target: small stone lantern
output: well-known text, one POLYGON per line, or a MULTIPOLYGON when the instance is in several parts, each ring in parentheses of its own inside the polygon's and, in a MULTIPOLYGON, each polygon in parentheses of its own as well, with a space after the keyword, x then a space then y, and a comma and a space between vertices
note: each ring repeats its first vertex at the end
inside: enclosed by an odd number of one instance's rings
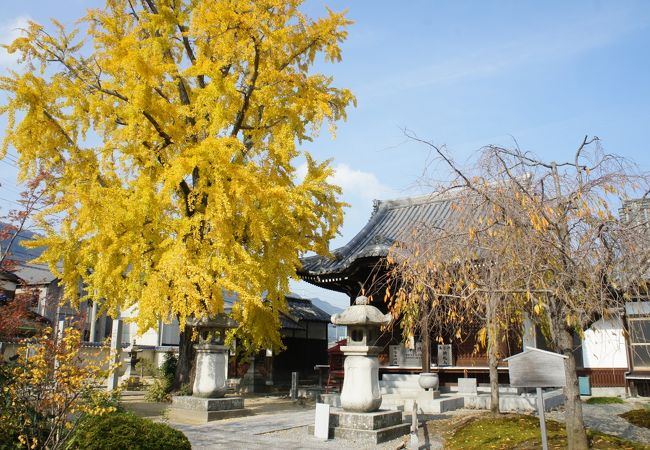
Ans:
POLYGON ((227 389, 226 384, 229 348, 223 344, 226 331, 237 326, 236 321, 223 314, 221 314, 213 318, 203 318, 190 324, 197 328, 199 333, 199 342, 195 347, 197 351, 195 380, 193 386, 193 396, 205 398, 220 398, 225 396, 227 389))
POLYGON ((382 399, 379 386, 379 365, 377 356, 382 348, 375 345, 381 326, 389 324, 392 318, 390 314, 383 315, 376 307, 369 305, 367 297, 361 296, 356 299, 354 304, 341 313, 331 316, 332 324, 348 326, 349 344, 340 348, 346 357, 344 365, 344 380, 340 398, 341 406, 345 411, 354 412, 373 412, 379 409, 382 399))
POLYGON ((122 375, 121 380, 129 386, 135 385, 139 384, 140 380, 138 375, 136 371, 136 365, 140 360, 138 354, 142 351, 138 345, 136 344, 136 340, 134 339, 125 361, 126 363, 126 369, 124 374, 122 375))

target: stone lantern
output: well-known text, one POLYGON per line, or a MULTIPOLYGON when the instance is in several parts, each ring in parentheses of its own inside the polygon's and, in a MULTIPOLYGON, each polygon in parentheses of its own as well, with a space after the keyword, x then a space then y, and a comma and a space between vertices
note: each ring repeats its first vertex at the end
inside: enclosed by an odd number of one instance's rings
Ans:
POLYGON ((228 347, 224 345, 224 340, 227 330, 237 326, 237 322, 223 314, 210 318, 204 318, 187 322, 198 330, 199 336, 199 342, 195 347, 197 351, 195 377, 192 396, 173 396, 169 419, 183 423, 205 422, 227 418, 247 415, 251 412, 244 408, 244 399, 240 397, 225 397, 227 390, 228 347))
POLYGON ((136 371, 136 366, 140 359, 137 355, 142 351, 136 343, 135 338, 127 355, 126 364, 126 369, 124 373, 121 378, 122 382, 129 386, 138 385, 140 382, 140 378, 136 371))
POLYGON ((331 320, 334 325, 344 325, 348 327, 348 345, 341 348, 346 357, 344 365, 344 380, 340 398, 341 406, 345 411, 356 412, 373 412, 379 409, 382 399, 379 384, 379 364, 377 356, 382 348, 375 345, 381 326, 391 322, 391 314, 384 315, 376 307, 369 305, 366 297, 361 296, 357 298, 354 304, 341 313, 333 315, 331 320))
POLYGON ((340 347, 345 356, 343 385, 340 397, 340 404, 343 410, 334 408, 329 411, 329 424, 328 437, 349 439, 373 445, 388 441, 409 433, 409 423, 403 423, 401 410, 379 410, 382 400, 379 384, 379 366, 378 357, 381 347, 375 346, 381 326, 391 323, 391 315, 381 313, 376 307, 369 305, 366 297, 361 296, 357 298, 354 304, 341 313, 331 316, 332 324, 348 326, 348 345, 340 347))
POLYGON ((196 372, 193 387, 193 396, 205 398, 220 398, 225 396, 227 389, 226 385, 229 348, 224 345, 225 334, 228 329, 234 328, 238 325, 234 320, 223 314, 212 318, 204 318, 190 323, 197 328, 199 335, 199 342, 195 347, 197 352, 196 363, 196 372))

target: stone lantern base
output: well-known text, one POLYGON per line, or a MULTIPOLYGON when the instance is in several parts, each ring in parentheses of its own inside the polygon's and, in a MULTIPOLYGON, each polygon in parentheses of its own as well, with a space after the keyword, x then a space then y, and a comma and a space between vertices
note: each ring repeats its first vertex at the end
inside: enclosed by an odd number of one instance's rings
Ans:
POLYGON ((244 408, 244 399, 240 397, 204 398, 189 396, 174 396, 172 399, 172 405, 169 411, 169 419, 173 422, 193 424, 202 423, 224 419, 244 416, 252 414, 250 410, 244 408))
MULTIPOLYGON (((408 423, 403 423, 402 412, 394 410, 358 413, 359 412, 347 412, 341 409, 330 409, 329 424, 329 438, 350 439, 368 445, 376 445, 409 434, 410 426, 408 423)), ((313 435, 313 425, 308 428, 313 435)))

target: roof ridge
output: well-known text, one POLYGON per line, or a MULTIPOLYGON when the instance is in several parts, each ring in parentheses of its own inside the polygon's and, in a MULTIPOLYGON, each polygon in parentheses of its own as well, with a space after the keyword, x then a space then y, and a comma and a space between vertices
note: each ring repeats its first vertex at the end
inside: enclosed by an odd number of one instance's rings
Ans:
POLYGON ((373 214, 383 208, 390 209, 402 207, 413 206, 444 201, 457 197, 462 194, 458 191, 462 188, 455 188, 448 191, 433 191, 429 193, 416 196, 403 197, 399 198, 381 200, 377 199, 373 200, 373 214))

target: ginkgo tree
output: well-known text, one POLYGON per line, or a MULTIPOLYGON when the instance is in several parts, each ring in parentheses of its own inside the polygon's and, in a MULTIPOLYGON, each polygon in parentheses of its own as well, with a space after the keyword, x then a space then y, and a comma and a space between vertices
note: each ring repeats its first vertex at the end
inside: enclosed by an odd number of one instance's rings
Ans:
POLYGON ((104 9, 90 9, 73 30, 53 20, 50 27, 32 22, 7 50, 18 55, 23 68, 0 78, 0 87, 9 99, 0 111, 8 118, 2 152, 16 148, 21 178, 28 179, 43 171, 48 173, 46 194, 51 205, 36 216, 46 234, 33 244, 47 247, 42 256, 62 282, 66 301, 100 301, 113 316, 121 309, 137 307, 137 324, 143 330, 176 317, 184 327, 188 318, 222 313, 224 292, 237 293, 238 299, 231 312, 253 347, 280 347, 278 312, 286 307, 284 295, 305 251, 325 253, 342 220, 340 189, 327 181, 332 172, 329 161, 317 162, 304 148, 327 122, 333 133, 336 121, 346 118, 346 108, 356 101, 350 90, 334 87, 332 77, 310 71, 315 61, 339 62, 349 20, 343 14, 329 11, 323 18, 312 19, 301 13, 301 0, 107 0, 104 9), (303 160, 308 167, 303 180, 296 177, 296 165, 303 160), (58 227, 47 226, 51 215, 61 219, 58 227), (86 285, 80 297, 78 286, 86 285))

